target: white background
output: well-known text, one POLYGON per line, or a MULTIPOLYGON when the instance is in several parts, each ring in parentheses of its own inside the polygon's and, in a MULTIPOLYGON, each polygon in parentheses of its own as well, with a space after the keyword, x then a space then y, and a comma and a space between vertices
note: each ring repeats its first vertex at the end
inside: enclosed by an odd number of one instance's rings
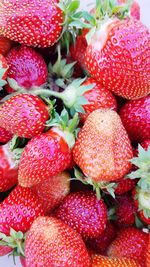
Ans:
MULTIPOLYGON (((138 0, 139 4, 140 2, 141 10, 141 19, 145 25, 146 24, 150 29, 150 0, 138 0)), ((0 267, 21 267, 20 262, 19 264, 19 260, 16 260, 16 265, 14 265, 12 260, 10 257, 9 260, 7 256, 5 257, 0 257, 0 267)), ((94 1, 90 0, 81 0, 81 7, 85 9, 87 9, 88 8, 88 4, 94 1)))

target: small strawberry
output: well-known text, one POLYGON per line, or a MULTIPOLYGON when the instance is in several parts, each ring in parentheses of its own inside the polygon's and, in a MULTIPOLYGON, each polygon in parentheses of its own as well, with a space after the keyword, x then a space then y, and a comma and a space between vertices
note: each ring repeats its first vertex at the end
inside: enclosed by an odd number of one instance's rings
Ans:
POLYGON ((133 227, 129 227, 129 228, 122 229, 119 233, 118 231, 118 235, 114 241, 112 242, 108 248, 107 252, 108 256, 112 257, 116 257, 120 258, 124 257, 136 260, 141 264, 141 266, 145 267, 146 254, 146 250, 148 243, 148 234, 143 232, 143 231, 133 227))
POLYGON ((105 230, 107 221, 107 209, 103 200, 102 199, 98 200, 93 192, 84 192, 80 191, 82 192, 75 192, 68 195, 62 202, 58 208, 56 212, 56 217, 60 219, 78 232, 83 236, 81 237, 88 238, 97 237, 105 230))
POLYGON ((20 186, 17 186, 10 194, 0 205, 0 232, 9 236, 10 234, 10 230, 11 228, 15 230, 16 231, 20 231, 24 233, 29 230, 30 227, 32 223, 38 216, 43 215, 43 209, 38 197, 37 196, 30 188, 24 188, 20 186))
POLYGON ((19 168, 19 172, 18 176, 19 184, 26 187, 31 187, 43 181, 60 173, 69 167, 72 159, 72 154, 71 150, 75 142, 75 138, 73 133, 78 123, 78 118, 77 114, 72 120, 70 120, 67 112, 63 110, 60 117, 57 113, 57 119, 50 122, 50 126, 54 126, 47 132, 39 135, 31 139, 24 149, 20 162, 19 168))
POLYGON ((0 54, 4 55, 5 57, 10 50, 12 46, 12 44, 13 42, 7 38, 6 38, 2 36, 0 36, 0 54))
POLYGON ((4 256, 11 253, 12 252, 12 248, 11 248, 7 246, 1 246, 0 244, 0 256, 4 256))
POLYGON ((131 165, 129 161, 132 157, 132 148, 129 139, 118 114, 115 111, 106 109, 99 109, 92 112, 88 117, 83 127, 79 132, 77 140, 73 149, 74 160, 76 163, 87 177, 97 183, 103 182, 107 182, 121 179, 130 169, 131 165))
POLYGON ((48 120, 49 116, 48 108, 44 102, 38 97, 33 95, 25 94, 18 94, 14 96, 13 96, 7 100, 5 102, 1 107, 0 112, 0 125, 6 129, 8 131, 18 136, 27 138, 31 138, 36 135, 42 132, 45 128, 46 121, 48 120))
POLYGON ((90 267, 90 258, 88 254, 87 250, 79 234, 61 221, 55 218, 51 217, 38 217, 33 223, 27 235, 25 247, 26 263, 26 267, 31 267, 42 266, 47 267, 51 266, 64 267, 90 267))
POLYGON ((68 173, 66 172, 62 172, 55 176, 50 177, 47 179, 32 187, 32 190, 38 195, 43 207, 45 214, 49 214, 54 208, 56 208, 68 193, 69 193, 70 189, 70 177, 68 173))
POLYGON ((120 112, 120 116, 124 126, 128 133, 131 140, 131 141, 136 142, 142 142, 145 140, 150 139, 150 96, 149 96, 136 100, 127 102, 121 109, 120 112))
POLYGON ((86 243, 87 247, 95 251, 96 251, 96 253, 102 254, 104 255, 108 246, 109 246, 111 242, 115 239, 116 235, 116 231, 114 226, 113 225, 113 224, 108 221, 105 229, 97 238, 91 238, 86 241, 86 243))
MULTIPOLYGON (((24 46, 17 46, 19 47, 12 48, 6 58, 9 68, 7 77, 8 79, 8 83, 10 78, 15 80, 16 83, 17 81, 18 87, 22 87, 28 90, 34 86, 35 86, 39 87, 46 83, 48 75, 47 65, 41 55, 39 54, 32 48, 24 46)), ((11 88, 11 82, 9 86, 9 84, 6 85, 6 89, 8 93, 10 93, 14 92, 13 88, 11 88)))
POLYGON ((97 1, 97 18, 93 24, 93 28, 88 35, 88 46, 85 53, 85 65, 90 75, 102 84, 106 88, 118 95, 131 100, 143 97, 150 93, 149 78, 149 61, 150 53, 149 44, 150 36, 148 28, 139 21, 130 17, 124 18, 125 8, 124 6, 114 6, 114 0, 108 2, 111 4, 106 5, 105 1, 97 1))
POLYGON ((95 255, 92 259, 92 267, 141 267, 139 263, 134 260, 125 258, 120 259, 118 258, 113 258, 105 257, 101 255, 95 255))
POLYGON ((117 187, 113 190, 115 191, 115 195, 121 195, 128 192, 129 191, 133 189, 136 185, 137 181, 135 180, 128 179, 125 177, 122 179, 117 181, 117 187))
POLYGON ((0 127, 0 143, 6 143, 12 139, 13 135, 8 131, 4 128, 2 127, 0 127))
POLYGON ((10 143, 7 143, 7 144, 0 146, 0 192, 4 192, 10 189, 17 183, 18 173, 19 163, 18 156, 21 155, 22 149, 18 150, 18 149, 12 151, 10 147, 10 143))

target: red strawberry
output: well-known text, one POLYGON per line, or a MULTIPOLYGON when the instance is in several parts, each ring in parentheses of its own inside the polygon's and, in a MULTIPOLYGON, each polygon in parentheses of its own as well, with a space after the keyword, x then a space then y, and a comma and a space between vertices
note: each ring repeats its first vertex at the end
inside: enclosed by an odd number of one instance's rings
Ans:
POLYGON ((19 161, 17 158, 16 150, 12 151, 11 151, 9 142, 7 144, 0 146, 0 192, 4 192, 10 189, 17 183, 18 173, 18 169, 19 161))
POLYGON ((30 188, 24 188, 20 186, 17 186, 10 194, 0 205, 0 232, 1 232, 7 235, 10 235, 10 228, 12 228, 16 231, 20 231, 24 233, 29 230, 30 227, 33 222, 38 216, 43 215, 43 209, 38 197, 32 191, 30 188))
POLYGON ((136 180, 126 179, 128 178, 124 178, 122 179, 117 181, 117 187, 115 189, 115 194, 117 195, 121 195, 133 189, 135 186, 137 182, 136 180))
MULTIPOLYGON (((149 30, 139 21, 131 18, 127 18, 122 20, 115 18, 111 18, 102 25, 96 32, 89 42, 85 55, 85 65, 91 76, 101 83, 103 86, 112 91, 117 95, 121 96, 128 99, 137 99, 145 96, 150 93, 149 78, 149 65, 148 61, 150 56, 149 42, 150 38, 149 30)), ((106 13, 104 9, 101 15, 106 13)), ((104 3, 100 3, 101 5, 105 5, 105 0, 104 3)), ((98 10, 102 11, 103 7, 98 10)))
POLYGON ((129 259, 125 258, 120 259, 118 258, 110 258, 99 255, 95 255, 92 260, 92 267, 140 267, 140 264, 138 263, 134 260, 129 259))
POLYGON ((150 145, 150 139, 146 140, 141 143, 141 146, 145 149, 143 150, 148 150, 148 148, 150 145))
POLYGON ((91 237, 98 237, 104 230, 106 226, 107 218, 107 210, 103 200, 101 198, 99 201, 94 193, 89 191, 90 192, 75 192, 68 195, 62 202, 56 212, 56 217, 62 220, 63 221, 78 232, 85 238, 91 237))
MULTIPOLYGON (((33 49, 29 47, 21 46, 13 48, 12 48, 8 55, 7 56, 7 62, 9 66, 8 77, 9 78, 13 78, 17 83, 19 87, 23 87, 28 90, 34 86, 40 86, 46 83, 48 75, 48 72, 46 64, 44 60, 40 54, 39 54, 33 49)), ((14 90, 8 85, 6 85, 6 88, 7 92, 12 93, 14 90)))
POLYGON ((0 36, 0 54, 4 55, 5 57, 11 48, 12 46, 12 41, 7 38, 6 38, 2 36, 0 36))
POLYGON ((70 189, 70 177, 68 173, 66 172, 62 172, 55 176, 50 177, 31 188, 38 195, 43 207, 45 214, 47 214, 51 212, 56 206, 58 206, 65 196, 69 193, 70 189))
POLYGON ((87 247, 95 251, 100 254, 105 254, 105 252, 107 248, 114 239, 116 236, 116 231, 112 223, 108 222, 107 223, 105 230, 96 238, 92 238, 87 240, 86 243, 87 247))
POLYGON ((85 121, 89 114, 93 111, 100 108, 109 108, 115 110, 117 109, 117 103, 115 98, 112 94, 112 93, 102 86, 102 85, 92 78, 88 78, 82 85, 84 86, 92 84, 96 84, 95 85, 92 89, 93 90, 88 90, 88 91, 84 93, 84 97, 88 100, 89 103, 84 105, 83 106, 85 113, 80 113, 80 114, 82 121, 85 121))
POLYGON ((5 58, 1 53, 0 55, 0 88, 6 84, 6 81, 5 81, 7 77, 8 69, 7 71, 8 67, 7 62, 5 58))
POLYGON ((5 3, 4 1, 0 8, 0 29, 1 27, 0 33, 6 37, 10 38, 12 40, 31 46, 36 46, 43 47, 52 46, 57 40, 62 30, 62 24, 63 20, 62 11, 57 6, 57 0, 43 0, 41 5, 41 0, 33 0, 31 1, 25 0, 22 5, 22 0, 12 1, 9 0, 5 3))
POLYGON ((149 267, 150 265, 150 232, 149 234, 149 239, 147 251, 146 258, 146 267, 149 267))
POLYGON ((123 196, 118 197, 117 196, 116 201, 118 205, 116 208, 116 218, 117 216, 116 222, 115 222, 117 226, 122 227, 122 228, 128 226, 132 226, 135 222, 135 215, 137 211, 137 209, 132 198, 131 197, 127 195, 123 195, 123 196))
POLYGON ((119 232, 117 237, 116 238, 111 244, 108 248, 107 252, 108 256, 112 257, 116 257, 120 258, 124 257, 133 259, 138 260, 141 265, 141 266, 145 267, 146 254, 146 250, 148 243, 148 234, 143 232, 143 231, 133 227, 129 227, 124 229, 119 232))
POLYGON ((31 138, 36 135, 40 133, 44 130, 46 121, 48 120, 49 116, 48 108, 44 102, 37 96, 26 94, 18 94, 14 96, 13 96, 9 99, 5 101, 0 110, 0 125, 5 128, 5 129, 18 136, 27 138, 31 138))
POLYGON ((2 127, 0 127, 0 143, 6 143, 12 139, 13 135, 5 129, 2 127))
POLYGON ((40 217, 35 220, 30 229, 27 235, 26 244, 25 243, 26 266, 29 267, 43 266, 46 267, 52 266, 63 267, 90 267, 90 258, 86 249, 85 245, 82 240, 79 234, 77 233, 67 225, 62 222, 62 221, 52 217, 40 217))
POLYGON ((120 112, 120 116, 124 126, 126 129, 129 135, 130 139, 134 142, 141 142, 145 140, 150 139, 150 96, 147 96, 147 97, 139 99, 134 101, 130 101, 125 104, 121 109, 120 112))
POLYGON ((129 161, 132 157, 132 148, 126 132, 123 126, 119 116, 115 111, 106 109, 99 109, 92 112, 88 117, 83 127, 79 133, 77 140, 73 149, 74 162, 80 167, 84 174, 95 182, 100 182, 104 181, 107 182, 121 179, 131 168, 131 164, 129 161))
POLYGON ((25 257, 20 257, 20 261, 22 266, 25 267, 26 267, 26 264, 25 257))
POLYGON ((1 246, 0 244, 0 256, 4 256, 10 253, 11 253, 12 250, 13 249, 7 246, 1 246))
MULTIPOLYGON (((64 123, 62 129, 61 126, 51 128, 48 132, 37 136, 32 139, 26 146, 23 152, 20 163, 19 170, 19 175, 18 177, 20 185, 27 187, 31 187, 45 180, 58 174, 63 171, 69 167, 72 159, 71 149, 74 144, 74 136, 66 127, 66 131, 64 128, 64 123)), ((75 122, 75 119, 72 119, 73 123, 75 122)), ((74 128, 71 126, 72 130, 74 128)), ((56 125, 56 120, 55 123, 56 125)))
MULTIPOLYGON (((130 8, 130 16, 138 20, 140 20, 140 7, 138 3, 139 2, 134 1, 133 2, 130 8)), ((118 0, 119 5, 120 4, 123 4, 129 2, 126 0, 118 0)))

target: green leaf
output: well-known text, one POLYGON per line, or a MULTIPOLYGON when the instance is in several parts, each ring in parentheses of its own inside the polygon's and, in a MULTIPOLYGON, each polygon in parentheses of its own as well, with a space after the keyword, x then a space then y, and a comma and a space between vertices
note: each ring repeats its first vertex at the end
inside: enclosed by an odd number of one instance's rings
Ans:
POLYGON ((72 13, 72 12, 77 10, 80 6, 80 1, 78 0, 74 0, 76 1, 72 1, 68 7, 68 11, 72 13))

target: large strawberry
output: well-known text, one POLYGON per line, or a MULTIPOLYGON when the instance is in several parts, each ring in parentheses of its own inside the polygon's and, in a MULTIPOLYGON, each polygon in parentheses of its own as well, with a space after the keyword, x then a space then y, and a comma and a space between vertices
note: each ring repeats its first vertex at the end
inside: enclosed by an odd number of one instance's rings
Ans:
POLYGON ((92 267, 140 267, 140 264, 134 260, 129 259, 125 258, 120 259, 118 258, 112 258, 106 257, 99 255, 94 255, 93 259, 92 260, 92 267))
POLYGON ((51 217, 40 217, 35 220, 30 229, 28 233, 25 246, 26 264, 27 267, 33 267, 42 266, 47 267, 51 266, 64 267, 90 267, 90 258, 86 249, 85 245, 82 240, 79 234, 61 221, 55 218, 51 217))
POLYGON ((21 185, 27 187, 31 187, 49 178, 58 174, 63 171, 69 167, 72 159, 72 154, 71 150, 75 142, 74 134, 71 132, 74 132, 74 129, 78 123, 78 116, 75 116, 70 122, 67 114, 64 110, 59 117, 58 115, 58 121, 60 118, 60 124, 55 121, 53 124, 51 121, 51 125, 57 125, 53 127, 47 132, 42 134, 37 135, 36 137, 32 138, 26 146, 24 150, 20 161, 19 170, 19 174, 18 178, 21 185), (64 116, 66 121, 67 127, 61 120, 61 116, 64 116))
POLYGON ((60 204, 60 203, 69 192, 70 190, 70 175, 66 172, 62 172, 55 176, 51 176, 47 179, 39 183, 32 187, 32 189, 39 197, 43 207, 45 214, 47 214, 51 212, 54 208, 60 204))
POLYGON ((107 254, 112 257, 116 257, 120 258, 124 257, 133 259, 138 260, 141 265, 141 266, 145 267, 146 253, 146 251, 148 243, 148 234, 143 232, 143 231, 133 227, 129 227, 122 230, 118 233, 118 235, 115 240, 111 243, 109 247, 108 246, 107 254))
POLYGON ((120 116, 124 126, 126 129, 129 135, 130 139, 134 142, 141 142, 147 139, 150 139, 150 96, 149 96, 136 100, 127 102, 121 109, 120 112, 120 116))
POLYGON ((48 120, 49 116, 48 108, 44 102, 37 96, 26 94, 18 94, 14 96, 5 101, 5 103, 1 106, 0 111, 0 125, 5 128, 5 129, 18 136, 27 138, 31 138, 36 135, 42 132, 45 128, 46 121, 48 120))
POLYGON ((84 238, 93 237, 97 237, 103 232, 106 227, 107 219, 107 210, 104 202, 102 199, 98 200, 93 192, 75 192, 70 194, 69 194, 62 202, 57 210, 56 214, 57 218, 61 219, 63 221, 71 227, 80 233, 84 238))
MULTIPOLYGON (((16 83, 17 81, 18 87, 23 87, 28 90, 34 86, 41 86, 46 83, 48 75, 48 72, 46 64, 44 60, 40 54, 39 54, 33 49, 29 47, 24 46, 20 46, 18 47, 12 48, 6 58, 9 66, 9 70, 7 76, 8 82, 10 78, 15 80, 16 83)), ((7 92, 11 93, 14 91, 11 87, 11 85, 7 84, 6 87, 7 92)))
POLYGON ((77 140, 73 149, 74 160, 84 173, 90 181, 92 180, 97 183, 102 182, 107 182, 115 180, 120 179, 130 170, 131 166, 129 161, 132 157, 132 148, 127 134, 123 126, 119 116, 115 111, 107 109, 99 109, 92 112, 88 117, 83 127, 79 133, 77 140))
POLYGON ((106 5, 104 0, 99 2, 97 8, 98 12, 97 17, 100 18, 94 25, 95 32, 91 38, 88 38, 88 46, 85 55, 85 65, 91 76, 104 85, 108 89, 112 91, 116 94, 128 99, 137 99, 147 95, 150 93, 150 88, 149 83, 150 79, 149 72, 149 62, 150 52, 149 45, 150 37, 149 30, 138 20, 132 18, 118 19, 115 15, 123 16, 125 10, 123 7, 123 13, 121 10, 122 6, 118 7, 114 7, 114 1, 109 1, 110 4, 106 5), (108 10, 105 10, 107 6, 108 10))
POLYGON ((0 143, 8 143, 6 142, 10 141, 11 138, 12 140, 13 135, 8 131, 4 128, 2 127, 0 127, 0 143))

